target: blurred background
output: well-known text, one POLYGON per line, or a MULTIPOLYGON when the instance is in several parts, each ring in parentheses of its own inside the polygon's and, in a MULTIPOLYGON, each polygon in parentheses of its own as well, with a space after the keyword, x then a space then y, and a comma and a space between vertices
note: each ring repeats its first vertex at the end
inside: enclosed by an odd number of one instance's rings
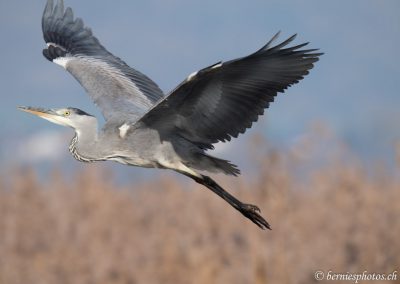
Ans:
POLYGON ((102 119, 101 115, 77 82, 61 68, 47 61, 41 54, 44 45, 40 23, 45 1, 20 1, 0 0, 1 79, 0 144, 0 284, 8 283, 313 283, 315 271, 390 273, 400 270, 400 244, 398 240, 400 208, 400 98, 396 83, 400 77, 398 48, 400 44, 400 1, 330 1, 195 1, 90 1, 64 0, 82 18, 107 49, 150 77, 167 93, 192 72, 214 63, 247 55, 264 45, 277 31, 281 31, 280 41, 297 32, 296 43, 310 42, 310 48, 320 48, 325 54, 306 78, 280 95, 253 128, 229 144, 218 144, 215 155, 231 160, 241 168, 243 174, 238 178, 214 176, 224 187, 245 201, 259 205, 265 217, 272 225, 273 231, 263 232, 210 192, 173 173, 122 166, 112 163, 82 164, 74 160, 68 152, 72 131, 16 110, 19 105, 50 107, 78 107, 102 119))

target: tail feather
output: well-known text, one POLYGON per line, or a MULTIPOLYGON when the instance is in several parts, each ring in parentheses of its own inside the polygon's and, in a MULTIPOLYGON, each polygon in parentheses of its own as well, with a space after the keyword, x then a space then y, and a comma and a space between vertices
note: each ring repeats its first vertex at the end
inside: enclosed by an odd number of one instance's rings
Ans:
POLYGON ((236 165, 231 163, 230 161, 218 158, 208 155, 204 153, 198 153, 195 158, 196 162, 192 164, 189 165, 191 168, 202 171, 206 171, 214 173, 218 173, 220 172, 224 173, 228 175, 238 176, 240 173, 240 171, 236 165))

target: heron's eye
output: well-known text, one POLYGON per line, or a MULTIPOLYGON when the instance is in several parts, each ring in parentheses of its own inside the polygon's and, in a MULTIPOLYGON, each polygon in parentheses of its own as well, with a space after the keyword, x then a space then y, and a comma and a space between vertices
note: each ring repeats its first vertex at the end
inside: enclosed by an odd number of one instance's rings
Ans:
POLYGON ((64 116, 69 116, 70 115, 70 111, 66 110, 64 113, 64 116))

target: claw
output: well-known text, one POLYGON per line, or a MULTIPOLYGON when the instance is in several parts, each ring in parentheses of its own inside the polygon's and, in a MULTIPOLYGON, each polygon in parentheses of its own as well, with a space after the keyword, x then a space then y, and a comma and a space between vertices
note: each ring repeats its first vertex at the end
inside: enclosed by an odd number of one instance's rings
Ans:
POLYGON ((242 205, 239 211, 262 229, 271 229, 270 225, 269 224, 259 213, 261 212, 259 208, 257 206, 250 204, 242 204, 242 205))
POLYGON ((241 206, 243 210, 248 211, 257 212, 261 212, 261 211, 258 206, 250 204, 244 204, 241 206))

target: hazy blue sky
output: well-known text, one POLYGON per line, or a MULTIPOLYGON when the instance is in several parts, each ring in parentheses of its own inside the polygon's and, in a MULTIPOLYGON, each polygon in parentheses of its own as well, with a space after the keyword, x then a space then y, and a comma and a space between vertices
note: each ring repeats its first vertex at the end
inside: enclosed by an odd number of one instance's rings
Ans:
MULTIPOLYGON (((314 121, 322 121, 366 158, 377 157, 390 161, 395 142, 400 140, 400 96, 397 86, 400 76, 400 1, 395 0, 355 1, 230 1, 130 1, 126 0, 112 1, 101 0, 91 1, 65 0, 66 6, 71 6, 76 16, 81 17, 108 50, 125 60, 128 64, 151 77, 167 92, 192 72, 221 60, 226 60, 245 55, 256 50, 280 30, 282 40, 293 34, 298 34, 295 44, 309 41, 312 48, 320 48, 325 54, 307 77, 284 94, 279 96, 254 130, 267 134, 275 142, 284 145, 291 145, 314 121)), ((23 160, 29 145, 43 145, 37 156, 50 157, 56 152, 65 154, 72 132, 16 110, 17 105, 52 107, 74 106, 94 114, 100 115, 80 86, 66 71, 44 59, 41 53, 44 46, 40 26, 41 14, 46 1, 11 1, 0 0, 0 15, 1 63, 0 67, 1 93, 0 132, 1 156, 3 160, 10 158, 12 152, 18 151, 18 157, 23 160), (45 145, 42 137, 53 139, 45 145), (26 138, 32 144, 25 144, 26 138), (57 143, 59 147, 52 148, 57 143)), ((228 157, 235 161, 235 147, 228 157)))

